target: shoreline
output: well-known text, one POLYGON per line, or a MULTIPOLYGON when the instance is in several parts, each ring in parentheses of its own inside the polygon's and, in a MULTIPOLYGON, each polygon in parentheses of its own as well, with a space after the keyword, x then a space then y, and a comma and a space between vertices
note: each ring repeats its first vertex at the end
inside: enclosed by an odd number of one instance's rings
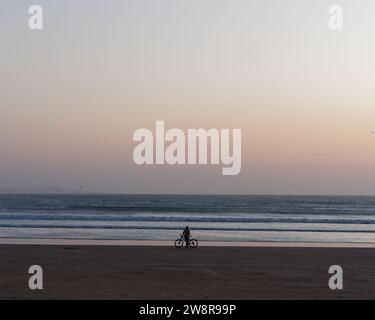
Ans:
MULTIPOLYGON (((130 246, 135 247, 174 247, 174 241, 154 240, 103 240, 81 239, 32 239, 10 238, 0 238, 0 245, 27 245, 50 246, 63 246, 67 245, 76 246, 122 246, 126 247, 130 246)), ((220 241, 199 241, 199 247, 220 247, 257 248, 359 248, 370 248, 375 249, 375 243, 343 243, 311 242, 248 242, 230 241, 226 242, 220 241)))

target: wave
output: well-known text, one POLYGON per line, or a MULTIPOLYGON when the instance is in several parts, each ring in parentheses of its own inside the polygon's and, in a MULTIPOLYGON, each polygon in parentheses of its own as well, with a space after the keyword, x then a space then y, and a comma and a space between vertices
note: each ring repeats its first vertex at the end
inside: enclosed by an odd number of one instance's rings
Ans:
POLYGON ((175 212, 196 214, 205 213, 244 213, 267 214, 289 214, 302 215, 307 214, 322 215, 326 214, 337 215, 348 215, 352 214, 365 215, 375 215, 375 197, 352 197, 292 196, 212 196, 196 195, 192 196, 162 195, 149 196, 121 195, 6 195, 0 195, 0 212, 37 212, 42 211, 51 213, 76 212, 99 213, 138 213, 142 212, 161 213, 171 213, 175 212))
POLYGON ((231 239, 283 241, 355 241, 375 241, 375 197, 349 197, 261 196, 142 196, 62 195, 0 195, 0 236, 41 237, 104 237, 109 238, 170 239, 181 232, 181 226, 190 225, 199 235, 200 239, 231 239))
POLYGON ((25 221, 34 221, 38 220, 43 221, 49 221, 53 220, 58 221, 82 221, 103 222, 107 221, 114 222, 187 222, 192 223, 196 222, 227 223, 291 223, 296 224, 300 223, 309 224, 349 224, 368 225, 375 224, 375 217, 370 219, 350 218, 335 218, 331 217, 327 218, 303 217, 256 217, 242 216, 238 217, 232 216, 219 216, 215 215, 209 216, 193 216, 179 215, 177 214, 173 216, 169 215, 111 215, 67 214, 33 214, 29 213, 25 214, 4 214, 0 213, 0 221, 4 220, 25 221))
MULTIPOLYGON (((30 225, 26 224, 22 225, 2 224, 0 228, 31 229, 82 229, 105 230, 166 230, 181 231, 181 228, 177 227, 157 226, 117 226, 103 225, 99 226, 77 225, 68 225, 70 226, 52 224, 34 225, 30 225)), ((366 233, 370 234, 375 233, 375 230, 360 230, 338 229, 333 230, 327 229, 302 229, 294 228, 296 229, 268 228, 236 228, 214 227, 198 227, 193 229, 196 231, 218 231, 229 232, 227 231, 236 232, 295 232, 326 233, 366 233)))

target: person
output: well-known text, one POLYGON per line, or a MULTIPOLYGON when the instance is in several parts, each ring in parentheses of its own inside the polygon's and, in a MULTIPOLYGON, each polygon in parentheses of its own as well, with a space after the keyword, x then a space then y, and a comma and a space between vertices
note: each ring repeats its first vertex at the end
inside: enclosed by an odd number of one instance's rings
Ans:
POLYGON ((186 244, 186 248, 190 247, 189 246, 190 236, 191 235, 190 230, 188 226, 187 225, 183 232, 183 236, 186 244))

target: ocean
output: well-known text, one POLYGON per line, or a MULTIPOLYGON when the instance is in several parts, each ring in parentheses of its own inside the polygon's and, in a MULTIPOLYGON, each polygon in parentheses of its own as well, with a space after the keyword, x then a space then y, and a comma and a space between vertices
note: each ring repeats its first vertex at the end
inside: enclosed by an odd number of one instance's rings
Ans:
POLYGON ((252 196, 160 195, 0 195, 0 238, 37 239, 84 239, 107 240, 159 240, 174 241, 186 225, 191 228, 193 237, 201 241, 303 242, 346 243, 375 243, 375 197, 341 196, 252 196))

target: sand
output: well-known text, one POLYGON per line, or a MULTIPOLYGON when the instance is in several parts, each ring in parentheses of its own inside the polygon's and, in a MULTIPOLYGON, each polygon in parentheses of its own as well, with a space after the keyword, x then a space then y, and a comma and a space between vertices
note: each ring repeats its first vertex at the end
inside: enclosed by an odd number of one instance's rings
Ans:
POLYGON ((375 298, 375 250, 368 248, 307 248, 269 247, 203 247, 196 249, 177 249, 165 246, 82 246, 0 245, 0 299, 190 299, 370 299, 375 298), (44 271, 44 291, 31 291, 28 287, 28 267, 36 264, 42 266, 44 271), (328 288, 328 270, 331 265, 341 265, 344 270, 344 291, 333 291, 328 288))

